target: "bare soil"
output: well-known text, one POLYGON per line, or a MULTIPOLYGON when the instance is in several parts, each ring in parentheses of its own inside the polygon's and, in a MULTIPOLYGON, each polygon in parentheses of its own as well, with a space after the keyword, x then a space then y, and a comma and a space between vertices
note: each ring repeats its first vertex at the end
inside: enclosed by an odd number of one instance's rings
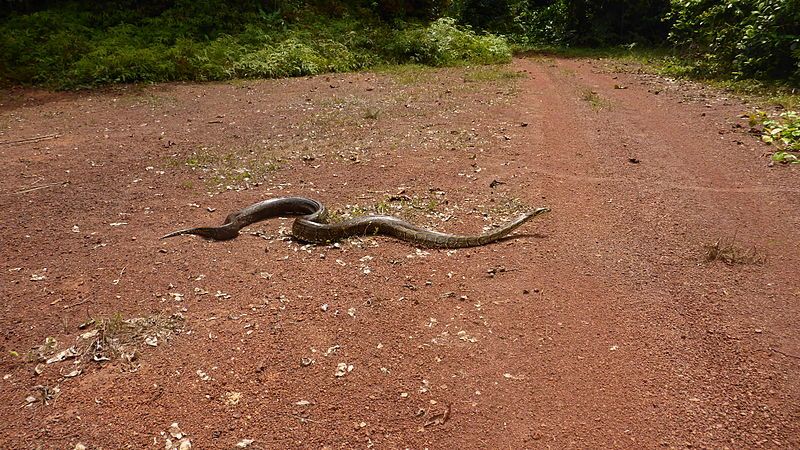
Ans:
POLYGON ((27 89, 3 90, 0 108, 0 247, 0 336, 0 448, 188 448, 346 448, 800 448, 800 190, 797 167, 769 167, 768 151, 741 116, 755 107, 723 93, 642 73, 636 66, 605 60, 527 58, 498 68, 414 69, 270 81, 118 87, 95 92, 53 93, 27 89), (549 205, 553 211, 524 226, 516 238, 471 250, 423 250, 383 237, 352 239, 337 246, 308 246, 287 237, 290 218, 258 223, 233 241, 211 243, 195 237, 157 238, 178 228, 219 224, 228 213, 267 197, 306 195, 322 201, 340 217, 377 211, 400 215, 443 232, 478 233, 529 207, 549 205), (717 242, 732 242, 755 259, 707 262, 707 250, 717 242))

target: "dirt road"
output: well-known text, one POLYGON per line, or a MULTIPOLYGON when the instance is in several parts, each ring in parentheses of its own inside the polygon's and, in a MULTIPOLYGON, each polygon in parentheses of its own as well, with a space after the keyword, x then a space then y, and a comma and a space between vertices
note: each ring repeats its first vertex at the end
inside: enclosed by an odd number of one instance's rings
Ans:
POLYGON ((1 285, 0 344, 0 446, 11 448, 178 448, 182 439, 197 448, 599 448, 788 448, 800 446, 800 239, 800 191, 797 168, 767 166, 766 150, 740 117, 754 107, 705 88, 637 73, 636 67, 610 61, 539 58, 516 59, 509 68, 411 69, 286 80, 117 88, 89 93, 4 92, 0 112, 1 285), (220 223, 227 213, 264 198, 283 195, 312 195, 343 216, 379 211, 397 214, 441 231, 475 233, 527 207, 550 205, 553 212, 523 227, 518 238, 475 249, 426 251, 384 238, 355 239, 337 246, 304 246, 285 237, 289 220, 260 223, 235 240, 217 244, 190 237, 159 241, 158 237, 177 228, 220 223), (726 237, 766 262, 730 265, 704 262, 705 246, 726 237))

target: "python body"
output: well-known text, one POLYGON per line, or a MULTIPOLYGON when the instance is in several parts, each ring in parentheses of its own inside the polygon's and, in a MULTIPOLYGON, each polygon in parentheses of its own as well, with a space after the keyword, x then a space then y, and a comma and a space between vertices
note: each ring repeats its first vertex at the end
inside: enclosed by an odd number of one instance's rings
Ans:
POLYGON ((352 236, 381 235, 394 237, 417 246, 433 248, 461 248, 485 245, 501 239, 532 218, 550 211, 547 207, 537 208, 514 219, 504 226, 488 233, 471 236, 454 235, 424 229, 393 216, 377 215, 356 218, 333 224, 327 224, 327 211, 321 203, 312 199, 301 197, 283 197, 261 201, 228 215, 223 225, 218 227, 202 227, 179 230, 165 235, 161 239, 182 235, 194 235, 213 240, 228 240, 237 237, 241 229, 253 223, 276 217, 297 216, 292 227, 292 236, 301 241, 322 244, 338 241, 352 236))

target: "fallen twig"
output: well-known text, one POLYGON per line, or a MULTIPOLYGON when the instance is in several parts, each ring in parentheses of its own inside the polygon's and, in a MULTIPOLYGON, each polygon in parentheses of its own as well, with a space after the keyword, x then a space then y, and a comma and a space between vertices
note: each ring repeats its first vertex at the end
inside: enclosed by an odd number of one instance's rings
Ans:
POLYGON ((800 356, 795 355, 787 353, 784 352, 778 349, 771 347, 770 346, 770 350, 790 358, 800 359, 800 356))
POLYGON ((78 306, 85 303, 89 301, 89 299, 85 299, 74 304, 66 305, 62 308, 66 309, 69 309, 73 307, 78 306))
POLYGON ((123 267, 118 276, 118 278, 113 280, 112 283, 114 285, 120 284, 119 283, 125 271, 126 267, 127 266, 123 267))
POLYGON ((10 145, 26 143, 33 143, 45 140, 53 139, 59 137, 59 134, 51 134, 42 136, 26 138, 16 140, 4 141, 0 141, 0 145, 10 145))
POLYGON ((64 182, 60 182, 50 183, 45 185, 37 186, 22 190, 15 192, 15 194, 21 194, 31 192, 38 190, 52 187, 61 185, 62 186, 66 185, 70 182, 65 181, 64 182))
POLYGON ((446 423, 450 416, 451 412, 451 406, 449 403, 444 411, 445 412, 433 415, 424 423, 423 427, 427 427, 435 425, 442 425, 446 423))

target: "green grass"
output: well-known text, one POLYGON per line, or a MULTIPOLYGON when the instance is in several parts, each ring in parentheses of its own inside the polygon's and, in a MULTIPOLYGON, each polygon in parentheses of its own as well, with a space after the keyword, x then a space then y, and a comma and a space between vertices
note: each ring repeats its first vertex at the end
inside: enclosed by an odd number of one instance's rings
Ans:
POLYGON ((396 82, 403 85, 411 86, 429 81, 432 73, 436 68, 415 63, 406 63, 404 64, 382 64, 377 66, 372 69, 375 73, 389 75, 396 82))

